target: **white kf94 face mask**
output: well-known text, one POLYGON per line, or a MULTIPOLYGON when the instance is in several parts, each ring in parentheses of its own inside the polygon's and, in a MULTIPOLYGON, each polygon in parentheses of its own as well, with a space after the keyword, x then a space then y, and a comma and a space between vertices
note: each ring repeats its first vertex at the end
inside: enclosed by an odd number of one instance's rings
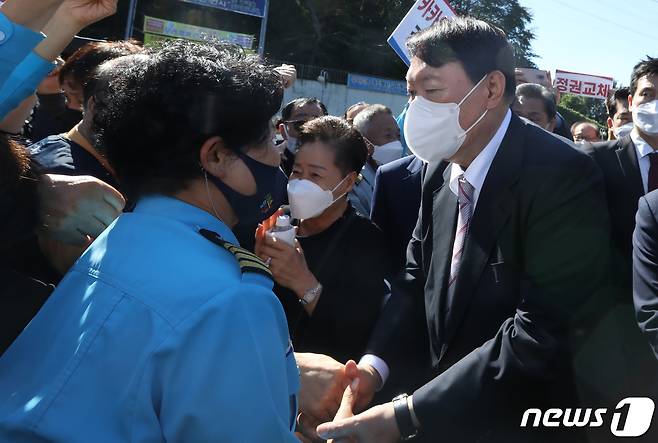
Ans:
POLYGON ((485 80, 486 74, 466 95, 459 103, 436 103, 419 96, 415 97, 407 110, 404 128, 405 139, 410 149, 417 157, 426 162, 437 162, 451 158, 460 148, 468 132, 480 122, 487 115, 488 109, 466 130, 461 127, 459 121, 460 106, 480 85, 485 80))
POLYGON ((634 106, 632 111, 634 124, 644 133, 652 135, 658 135, 658 100, 654 100, 649 102, 634 106))
POLYGON ((379 165, 383 165, 391 162, 401 158, 402 156, 403 148, 402 144, 399 140, 395 140, 386 144, 374 147, 374 151, 372 157, 379 165))
POLYGON ((614 133, 616 138, 619 139, 623 138, 631 132, 634 126, 632 122, 630 122, 618 127, 613 129, 613 133, 614 133))
POLYGON ((325 190, 315 183, 309 180, 303 179, 293 179, 288 182, 287 188, 289 203, 292 218, 301 220, 315 217, 319 215, 323 212, 339 199, 347 193, 344 193, 334 199, 333 193, 345 180, 347 176, 331 190, 325 190))

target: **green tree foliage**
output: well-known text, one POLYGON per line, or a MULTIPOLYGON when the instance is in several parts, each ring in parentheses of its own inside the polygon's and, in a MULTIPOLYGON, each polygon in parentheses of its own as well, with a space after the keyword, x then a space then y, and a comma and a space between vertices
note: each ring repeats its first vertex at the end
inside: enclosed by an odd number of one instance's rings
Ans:
POLYGON ((570 94, 562 94, 560 100, 560 105, 577 112, 600 125, 605 125, 607 115, 604 101, 602 100, 570 94))
MULTIPOLYGON (((406 67, 389 46, 386 40, 413 4, 411 0, 271 0, 266 49, 267 54, 274 59, 393 78, 403 78, 406 67)), ((528 11, 519 4, 518 0, 451 0, 451 4, 458 14, 468 14, 491 22, 505 30, 516 51, 519 65, 533 67, 531 45, 534 35, 528 28, 532 17, 528 11)))
POLYGON ((451 0, 451 5, 458 15, 469 15, 489 22, 499 27, 505 31, 515 51, 517 66, 537 68, 531 59, 536 55, 532 52, 531 43, 535 36, 533 32, 528 28, 532 20, 532 15, 525 7, 521 6, 518 0, 451 0))

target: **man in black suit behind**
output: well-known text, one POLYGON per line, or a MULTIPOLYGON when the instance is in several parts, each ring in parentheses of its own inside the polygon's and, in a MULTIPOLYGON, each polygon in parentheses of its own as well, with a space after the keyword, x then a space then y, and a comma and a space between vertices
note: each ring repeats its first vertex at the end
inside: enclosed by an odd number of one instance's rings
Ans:
POLYGON ((317 427, 322 438, 352 438, 360 442, 394 442, 418 432, 429 442, 522 442, 549 441, 562 432, 561 441, 582 441, 582 434, 575 428, 519 427, 525 408, 579 407, 579 392, 575 377, 576 355, 589 331, 580 320, 585 307, 594 304, 607 264, 609 228, 601 175, 592 160, 545 131, 514 116, 509 109, 515 94, 513 49, 500 29, 478 20, 461 18, 445 21, 411 37, 408 43, 412 59, 407 76, 408 88, 414 98, 407 113, 405 135, 412 152, 429 163, 423 185, 420 217, 410 243, 405 276, 394 285, 393 293, 372 338, 369 353, 361 360, 356 409, 368 398, 375 387, 387 378, 387 362, 393 362, 412 344, 429 336, 432 377, 409 397, 374 407, 354 417, 338 419, 317 427))
POLYGON ((658 402, 658 365, 646 340, 642 335, 635 320, 632 292, 632 239, 639 199, 646 193, 658 188, 658 154, 653 153, 658 146, 658 114, 651 113, 651 106, 658 96, 658 60, 650 58, 635 65, 631 77, 630 94, 627 98, 633 117, 633 129, 631 133, 616 140, 584 145, 583 149, 596 161, 603 174, 611 224, 611 237, 613 246, 611 266, 606 287, 614 304, 606 311, 606 315, 617 323, 619 338, 623 344, 619 368, 618 389, 626 396, 649 396, 658 402))
POLYGON ((424 165, 423 161, 411 155, 379 167, 375 177, 372 206, 370 215, 371 219, 382 231, 388 240, 392 252, 396 258, 399 269, 403 268, 406 261, 406 249, 417 221, 419 208, 422 182, 421 182, 424 165))
POLYGON ((633 241, 633 285, 634 301, 638 322, 650 345, 656 359, 658 359, 658 221, 658 191, 654 191, 640 198, 633 241))

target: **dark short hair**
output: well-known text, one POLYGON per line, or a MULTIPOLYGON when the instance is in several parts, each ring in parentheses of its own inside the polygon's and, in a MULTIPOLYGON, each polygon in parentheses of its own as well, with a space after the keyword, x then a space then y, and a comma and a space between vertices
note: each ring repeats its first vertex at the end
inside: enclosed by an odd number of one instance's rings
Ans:
POLYGON ((610 91, 606 100, 606 107, 609 118, 614 118, 614 116, 617 112, 617 101, 621 101, 627 104, 630 93, 629 88, 625 87, 621 87, 623 88, 614 89, 610 91))
POLYGON ((411 55, 419 58, 426 63, 433 67, 440 67, 449 62, 460 62, 464 68, 471 82, 475 84, 486 75, 496 70, 502 72, 505 78, 505 95, 511 102, 515 95, 515 65, 514 52, 505 34, 501 29, 483 21, 468 17, 459 17, 449 20, 443 20, 428 28, 413 35, 406 43, 411 55))
POLYGON ((365 142, 362 136, 356 128, 348 123, 344 119, 334 116, 325 116, 310 121, 303 125, 299 138, 300 149, 306 143, 319 141, 327 144, 334 151, 335 157, 334 163, 345 176, 351 172, 360 173, 366 161, 368 154, 368 150, 365 142))
POLYGON ((282 121, 289 121, 293 114, 294 110, 308 105, 316 105, 320 107, 324 116, 328 115, 328 111, 325 105, 318 99, 314 97, 302 97, 293 100, 289 102, 282 108, 281 113, 282 121))
POLYGON ((654 75, 658 74, 658 58, 654 58, 647 56, 646 60, 641 61, 634 66, 631 76, 630 89, 630 94, 633 95, 636 93, 638 82, 642 77, 649 75, 654 75))
POLYGON ((166 42, 141 54, 131 55, 112 62, 110 68, 116 71, 107 85, 107 92, 98 94, 99 101, 94 114, 94 131, 97 136, 97 142, 105 152, 129 198, 150 193, 173 193, 184 188, 190 180, 201 177, 203 172, 199 163, 199 147, 211 137, 220 136, 226 148, 241 153, 248 147, 263 144, 272 133, 271 119, 280 107, 283 91, 280 77, 272 67, 265 64, 255 55, 248 55, 239 46, 222 43, 214 44, 177 40, 166 42))
POLYGON ((528 98, 540 99, 543 102, 545 110, 549 119, 556 118, 557 110, 555 102, 555 95, 547 88, 539 84, 525 83, 516 87, 516 92, 515 94, 517 98, 522 96, 528 98))
POLYGON ((90 77, 98 66, 106 61, 127 55, 140 52, 144 49, 135 41, 98 42, 94 41, 86 44, 74 52, 67 60, 62 67, 58 75, 60 84, 67 80, 83 89, 85 103, 91 95, 85 87, 90 77))

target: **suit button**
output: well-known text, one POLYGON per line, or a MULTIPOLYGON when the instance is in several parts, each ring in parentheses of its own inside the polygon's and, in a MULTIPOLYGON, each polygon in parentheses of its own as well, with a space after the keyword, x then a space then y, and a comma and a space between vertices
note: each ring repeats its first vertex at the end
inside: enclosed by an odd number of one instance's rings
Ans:
POLYGON ((0 43, 1 43, 5 40, 6 36, 5 31, 4 33, 1 29, 0 31, 0 43))

